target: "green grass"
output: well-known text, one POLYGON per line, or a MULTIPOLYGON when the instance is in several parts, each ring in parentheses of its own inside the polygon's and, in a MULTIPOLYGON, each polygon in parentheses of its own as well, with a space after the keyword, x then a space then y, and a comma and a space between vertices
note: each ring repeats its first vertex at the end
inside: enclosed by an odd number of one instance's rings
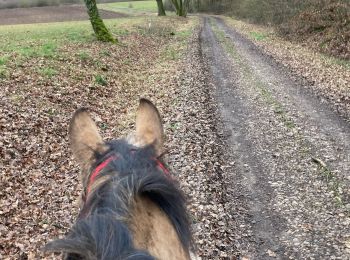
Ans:
POLYGON ((2 67, 0 67, 0 79, 3 79, 8 77, 8 72, 6 68, 2 67))
POLYGON ((168 35, 171 35, 171 37, 174 37, 175 43, 162 51, 161 56, 166 60, 177 60, 181 58, 185 49, 186 49, 188 39, 192 34, 192 28, 188 27, 189 28, 183 27, 182 27, 180 31, 175 31, 177 30, 172 29, 167 32, 168 35))
POLYGON ((97 6, 101 9, 112 11, 128 13, 135 13, 146 12, 153 13, 157 12, 157 4, 155 0, 150 0, 148 1, 140 1, 120 2, 112 3, 100 4, 97 6))
POLYGON ((328 66, 330 67, 334 65, 334 64, 339 65, 347 69, 350 69, 350 61, 341 59, 340 58, 332 57, 328 55, 324 54, 321 54, 321 57, 327 65, 328 66))
MULTIPOLYGON (((102 43, 97 41, 89 21, 75 21, 73 22, 45 23, 38 24, 6 25, 0 26, 0 79, 5 79, 10 77, 13 70, 16 69, 20 70, 24 67, 29 69, 34 68, 34 73, 46 78, 51 78, 60 73, 60 66, 56 66, 56 61, 60 64, 69 58, 73 55, 81 61, 92 62, 92 66, 97 67, 98 70, 106 71, 105 65, 99 61, 99 58, 103 58, 114 54, 102 47, 109 43, 102 43), (93 56, 89 51, 92 46, 99 46, 98 57, 93 56), (36 58, 43 59, 45 67, 38 68, 36 58), (35 62, 27 63, 32 60, 35 62)), ((171 17, 143 16, 130 16, 125 18, 109 19, 104 21, 112 34, 121 39, 120 46, 123 47, 123 36, 136 33, 142 35, 143 33, 150 37, 173 37, 177 44, 185 45, 186 40, 191 35, 192 27, 188 25, 193 23, 183 23, 183 26, 175 26, 176 21, 173 22, 171 17)), ((107 78, 100 75, 92 79, 94 87, 108 84, 107 78)), ((168 52, 163 56, 170 60, 175 60, 179 58, 180 54, 170 47, 168 52)), ((150 1, 143 1, 141 2, 135 2, 133 6, 138 9, 147 7, 144 2, 150 1)), ((126 57, 123 63, 127 64, 131 62, 126 57)), ((152 1, 151 5, 156 6, 156 1, 152 1)), ((71 77, 82 77, 79 75, 74 75, 71 77)), ((116 3, 125 5, 127 3, 116 3)))
POLYGON ((2 56, 4 57, 0 57, 0 66, 5 65, 7 63, 8 59, 8 57, 6 56, 2 56))
POLYGON ((258 41, 265 40, 268 36, 266 34, 257 32, 250 32, 250 36, 254 39, 258 41))
MULTIPOLYGON (((60 49, 64 44, 88 44, 96 41, 96 39, 89 21, 76 21, 74 22, 48 23, 38 24, 12 25, 8 25, 0 26, 0 65, 8 63, 12 56, 16 56, 16 60, 12 62, 16 62, 20 59, 26 59, 34 57, 55 58, 62 56, 60 49)), ((136 24, 144 24, 145 18, 143 17, 134 17, 130 18, 124 18, 104 20, 107 26, 116 37, 127 34, 132 31, 137 31, 136 24)))
POLYGON ((111 56, 112 55, 110 51, 108 50, 101 50, 100 52, 100 56, 111 56))
POLYGON ((108 83, 104 76, 100 75, 96 75, 95 78, 95 83, 97 83, 99 85, 106 86, 108 83))
POLYGON ((181 53, 179 53, 179 52, 175 46, 174 47, 166 48, 162 54, 165 59, 170 60, 177 60, 181 57, 181 53))
POLYGON ((89 60, 90 59, 91 59, 90 55, 85 51, 80 51, 78 54, 78 55, 80 59, 80 60, 85 61, 89 60))
POLYGON ((56 110, 53 108, 49 108, 45 111, 46 113, 46 114, 50 116, 54 116, 56 114, 56 110))
POLYGON ((183 30, 178 32, 177 31, 176 36, 186 40, 192 35, 192 30, 183 30))
POLYGON ((14 51, 21 55, 27 57, 42 57, 51 58, 57 55, 57 44, 54 42, 46 42, 48 43, 39 44, 37 45, 33 44, 26 46, 19 46, 17 47, 19 48, 14 51))
POLYGON ((60 56, 59 47, 66 42, 85 42, 94 40, 90 24, 87 22, 68 22, 66 23, 37 24, 4 26, 0 26, 0 53, 7 53, 8 55, 17 54, 15 58, 26 58, 37 57, 54 58, 60 56))
MULTIPOLYGON (((25 56, 36 56, 51 57, 59 54, 59 49, 62 44, 71 43, 90 43, 96 41, 96 39, 89 21, 77 21, 73 22, 49 23, 36 24, 14 25, 6 25, 0 26, 0 60, 9 53, 16 53, 25 56)), ((129 18, 108 19, 104 21, 111 33, 117 37, 122 35, 126 35, 132 32, 138 32, 138 26, 150 23, 150 18, 142 17, 127 17, 129 18)), ((152 17, 152 24, 158 24, 158 17, 152 17)), ((143 2, 150 2, 148 1, 140 1, 143 2)), ((119 4, 126 4, 124 2, 119 4)), ((156 5, 156 1, 151 1, 154 2, 156 5)))
POLYGON ((40 68, 39 73, 43 76, 47 76, 45 77, 51 78, 59 73, 58 72, 58 71, 52 68, 48 67, 45 67, 41 69, 40 68))
POLYGON ((342 186, 341 182, 338 179, 337 175, 331 171, 325 163, 319 159, 312 157, 312 161, 318 165, 319 172, 323 178, 324 178, 327 183, 328 187, 332 190, 332 194, 338 205, 339 206, 344 206, 344 202, 341 194, 342 186))
POLYGON ((55 41, 59 42, 68 41, 78 41, 83 42, 89 40, 93 40, 91 26, 88 21, 82 21, 78 22, 49 23, 45 24, 33 24, 5 26, 0 26, 0 35, 1 33, 0 46, 2 50, 6 42, 8 49, 16 48, 16 46, 22 46, 35 42, 40 41, 44 44, 48 42, 52 42, 55 41))
POLYGON ((103 130, 109 129, 107 128, 109 127, 107 123, 100 123, 99 125, 99 129, 100 128, 103 130))

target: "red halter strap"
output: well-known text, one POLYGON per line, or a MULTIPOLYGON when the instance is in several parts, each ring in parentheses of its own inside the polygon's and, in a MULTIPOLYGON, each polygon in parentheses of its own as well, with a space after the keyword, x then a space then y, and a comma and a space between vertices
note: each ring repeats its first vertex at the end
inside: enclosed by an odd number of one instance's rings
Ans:
POLYGON ((155 162, 156 160, 157 165, 165 174, 166 175, 168 176, 166 177, 171 177, 171 176, 169 171, 159 159, 155 158, 155 162))
MULTIPOLYGON (((118 158, 116 155, 113 155, 107 158, 107 159, 97 166, 91 175, 90 175, 87 187, 87 193, 89 193, 92 185, 99 174, 110 162, 118 158)), ((157 165, 167 177, 171 177, 170 173, 169 171, 159 159, 155 158, 154 159, 157 164, 157 165)))
POLYGON ((117 159, 117 156, 113 155, 109 157, 95 168, 94 172, 90 175, 87 187, 87 193, 89 193, 92 185, 96 178, 103 169, 113 160, 117 159))

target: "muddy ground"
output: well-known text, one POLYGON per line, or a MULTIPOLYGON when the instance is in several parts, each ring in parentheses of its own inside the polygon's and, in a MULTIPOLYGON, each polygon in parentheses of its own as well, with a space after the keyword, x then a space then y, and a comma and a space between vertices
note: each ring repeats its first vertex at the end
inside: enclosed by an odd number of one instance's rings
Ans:
MULTIPOLYGON (((23 24, 41 23, 58 22, 69 21, 88 20, 88 17, 85 6, 73 5, 64 5, 60 6, 54 6, 40 7, 26 8, 0 9, 0 25, 23 24)), ((109 19, 121 17, 125 17, 127 15, 123 14, 104 10, 100 10, 101 16, 105 19, 109 19)))

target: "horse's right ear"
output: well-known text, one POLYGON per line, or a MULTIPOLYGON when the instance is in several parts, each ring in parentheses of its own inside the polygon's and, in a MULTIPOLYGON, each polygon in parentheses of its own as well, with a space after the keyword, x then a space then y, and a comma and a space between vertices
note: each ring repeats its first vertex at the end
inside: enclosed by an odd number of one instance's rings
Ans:
POLYGON ((163 128, 160 115, 157 109, 154 104, 150 101, 142 98, 139 105, 137 112, 136 121, 136 135, 139 140, 142 140, 142 143, 145 145, 153 144, 155 148, 158 157, 162 152, 163 146, 163 141, 164 137, 163 128))
POLYGON ((89 115, 86 109, 82 108, 77 110, 74 114, 69 127, 69 136, 71 148, 75 157, 80 165, 84 168, 90 166, 93 161, 95 151, 103 152, 104 148, 103 141, 99 133, 96 125, 92 119, 89 115))

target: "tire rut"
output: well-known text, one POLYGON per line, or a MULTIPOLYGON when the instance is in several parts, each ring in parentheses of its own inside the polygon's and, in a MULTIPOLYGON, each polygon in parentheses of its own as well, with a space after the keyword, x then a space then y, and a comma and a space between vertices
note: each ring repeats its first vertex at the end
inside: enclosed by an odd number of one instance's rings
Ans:
POLYGON ((241 256, 253 259, 349 259, 350 253, 347 248, 349 241, 349 178, 348 174, 350 162, 348 153, 350 145, 350 128, 348 124, 304 88, 300 81, 294 79, 291 74, 270 58, 263 55, 256 46, 218 19, 205 17, 203 30, 200 38, 204 58, 208 60, 222 119, 227 147, 225 154, 228 160, 232 161, 233 167, 226 169, 225 174, 231 176, 225 199, 230 202, 228 208, 235 221, 235 245, 241 256))

